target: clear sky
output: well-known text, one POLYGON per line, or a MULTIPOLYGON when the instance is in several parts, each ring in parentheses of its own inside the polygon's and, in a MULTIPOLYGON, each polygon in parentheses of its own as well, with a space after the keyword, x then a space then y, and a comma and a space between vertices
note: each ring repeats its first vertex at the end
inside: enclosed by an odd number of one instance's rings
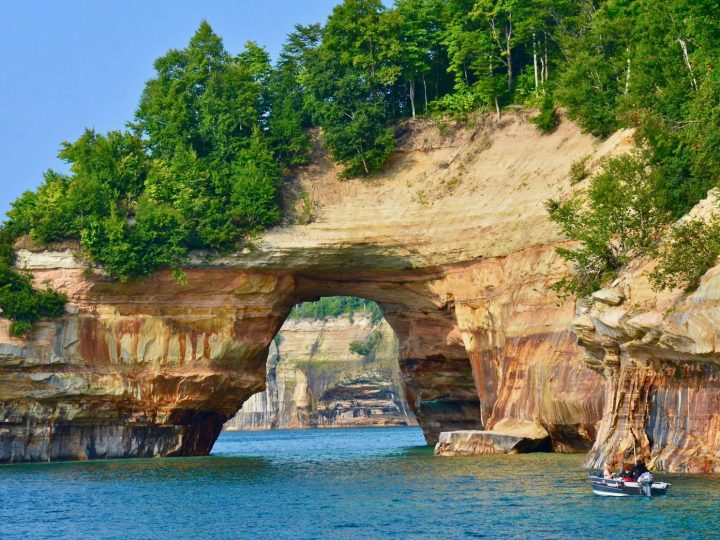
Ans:
POLYGON ((226 47, 232 53, 239 52, 247 40, 258 41, 275 57, 287 35, 296 23, 324 22, 338 0, 3 0, 0 6, 0 222, 14 199, 23 191, 40 184, 42 172, 49 168, 66 171, 65 165, 56 157, 61 140, 75 140, 87 126, 102 131, 122 128, 132 117, 145 82, 153 76, 152 61, 169 49, 184 47, 202 20, 206 19, 223 39, 226 47))

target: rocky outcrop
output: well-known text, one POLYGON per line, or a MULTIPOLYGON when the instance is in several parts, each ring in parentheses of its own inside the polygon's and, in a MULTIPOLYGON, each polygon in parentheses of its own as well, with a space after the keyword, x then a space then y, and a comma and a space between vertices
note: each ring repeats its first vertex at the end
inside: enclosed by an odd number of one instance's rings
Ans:
POLYGON ((251 397, 224 427, 231 430, 253 429, 364 426, 417 425, 405 398, 399 370, 397 341, 392 330, 384 320, 374 325, 368 314, 361 313, 354 316, 314 320, 308 319, 286 321, 273 343, 267 362, 267 379, 266 390, 251 397), (349 351, 352 341, 364 342, 372 336, 374 345, 365 357, 349 351))
POLYGON ((547 431, 537 424, 509 420, 504 422, 502 426, 496 425, 492 431, 462 431, 444 432, 440 434, 439 440, 435 447, 435 455, 442 456, 456 456, 495 455, 540 452, 547 452, 552 450, 552 441, 547 431))
MULTIPOLYGON (((642 259, 632 262, 610 288, 597 292, 579 308, 573 327, 587 353, 586 360, 588 366, 604 375, 607 382, 602 423, 587 462, 588 467, 599 467, 605 461, 620 463, 636 455, 647 460, 651 468, 679 472, 719 472, 720 465, 720 267, 713 268, 702 278, 698 287, 692 293, 679 290, 660 293, 652 292, 647 277, 653 262, 642 259)), ((692 212, 696 217, 705 214, 717 205, 716 196, 712 195, 692 212)))
POLYGON ((548 218, 543 203, 549 197, 565 196, 573 189, 566 177, 573 160, 591 154, 591 163, 631 143, 622 132, 601 144, 565 120, 551 135, 542 135, 521 115, 507 115, 501 123, 485 118, 471 129, 458 129, 445 138, 427 123, 410 123, 385 176, 369 180, 340 181, 337 171, 319 150, 311 165, 299 172, 292 189, 310 194, 319 210, 315 223, 282 227, 268 232, 238 253, 213 258, 199 254, 186 269, 187 283, 179 285, 166 270, 142 280, 117 283, 89 271, 63 254, 19 252, 19 264, 33 273, 37 284, 47 281, 70 296, 68 314, 61 320, 41 323, 26 342, 9 338, 6 325, 0 326, 0 461, 15 461, 163 455, 194 455, 208 452, 224 424, 250 396, 264 389, 269 346, 294 304, 321 296, 350 295, 378 301, 399 342, 400 370, 409 404, 430 443, 435 443, 441 431, 491 429, 503 420, 533 421, 544 427, 557 450, 585 449, 593 440, 603 401, 603 375, 587 368, 569 328, 574 306, 555 297, 549 286, 567 271, 554 249, 565 242, 548 218))

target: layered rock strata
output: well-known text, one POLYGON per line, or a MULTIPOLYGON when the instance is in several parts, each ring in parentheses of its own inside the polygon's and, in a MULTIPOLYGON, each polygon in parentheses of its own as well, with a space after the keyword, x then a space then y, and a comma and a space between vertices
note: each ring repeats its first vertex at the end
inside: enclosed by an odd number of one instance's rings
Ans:
MULTIPOLYGON (((462 431, 444 432, 440 434, 439 440, 435 447, 435 455, 442 456, 498 455, 537 452, 547 452, 552 450, 552 442, 548 433, 541 426, 530 424, 525 425, 514 425, 507 431, 497 426, 493 431, 462 431)), ((510 424, 517 424, 511 420, 510 424)))
POLYGON ((358 313, 351 316, 313 320, 307 319, 286 321, 272 345, 268 359, 266 390, 252 396, 224 427, 231 430, 254 429, 405 425, 417 425, 405 398, 399 370, 397 341, 392 330, 384 320, 374 325, 367 313, 358 313), (354 341, 365 342, 372 337, 373 345, 367 355, 361 356, 350 351, 350 346, 354 341))
POLYGON ((145 279, 118 284, 83 268, 70 253, 18 252, 19 265, 31 271, 37 284, 47 281, 70 296, 67 316, 39 324, 29 339, 21 341, 8 337, 6 324, 0 325, 0 461, 16 461, 169 455, 207 454, 223 425, 250 396, 264 389, 269 346, 294 304, 321 296, 350 295, 378 301, 398 340, 402 378, 409 404, 430 443, 435 443, 441 430, 490 430, 502 420, 532 421, 546 429, 556 450, 586 449, 594 438, 603 398, 601 374, 587 368, 568 329, 574 307, 558 300, 548 287, 567 271, 553 250, 565 242, 545 214, 544 200, 571 193, 568 172, 572 161, 590 154, 591 163, 632 143, 622 133, 601 144, 565 120, 553 134, 543 136, 520 114, 496 122, 486 119, 444 138, 430 124, 414 123, 406 126, 400 147, 383 178, 343 181, 320 150, 309 167, 299 172, 293 190, 310 194, 319 210, 314 224, 280 226, 238 253, 223 257, 197 256, 186 269, 187 283, 180 286, 166 270, 145 279))
MULTIPOLYGON (((602 422, 594 445, 587 459, 587 467, 600 467, 605 460, 615 464, 633 460, 636 455, 647 460, 651 468, 676 472, 720 472, 720 267, 711 268, 692 293, 679 290, 657 293, 651 289, 647 277, 653 263, 642 258, 633 262, 610 288, 598 291, 579 308, 574 327, 587 354, 586 361, 589 367, 603 374, 607 382, 602 422)), ((702 217, 717 208, 717 197, 713 194, 694 209, 692 216, 702 217)))

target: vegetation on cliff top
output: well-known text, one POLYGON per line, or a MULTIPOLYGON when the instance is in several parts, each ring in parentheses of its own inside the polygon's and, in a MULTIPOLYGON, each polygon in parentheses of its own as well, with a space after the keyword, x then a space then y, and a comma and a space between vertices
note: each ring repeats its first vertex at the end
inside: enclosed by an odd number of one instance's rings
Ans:
MULTIPOLYGON (((610 281, 620 267, 634 256, 645 254, 656 255, 657 241, 668 223, 684 215, 717 184, 720 161, 720 106, 720 80, 715 64, 720 55, 720 17, 715 2, 700 0, 611 0, 604 2, 579 2, 583 7, 574 19, 568 19, 570 34, 564 34, 558 43, 568 47, 567 63, 562 66, 555 87, 556 98, 583 128, 602 137, 623 126, 635 127, 639 155, 608 160, 585 193, 568 202, 549 201, 550 214, 569 237, 582 241, 579 249, 560 251, 575 266, 575 275, 561 282, 558 289, 575 294, 585 294, 610 281)), ((670 241, 660 250, 658 264, 650 278, 657 289, 687 286, 717 262, 717 228, 684 224, 673 230, 670 241), (680 239, 688 238, 692 229, 702 241, 689 243, 680 239)))
MULTIPOLYGON (((323 319, 346 316, 352 321, 355 314, 364 313, 369 314, 373 325, 377 325, 383 318, 383 314, 378 304, 372 301, 356 297, 336 296, 334 297, 322 297, 318 300, 313 302, 304 302, 294 306, 288 318, 293 319, 323 319)), ((372 353, 378 345, 381 335, 377 330, 373 330, 365 339, 352 341, 349 345, 349 351, 365 358, 372 353)))
POLYGON ((313 302, 304 302, 294 306, 289 315, 288 319, 323 319, 335 317, 346 316, 352 317, 356 313, 369 313, 373 324, 379 322, 383 317, 382 313, 379 307, 375 302, 361 298, 344 296, 335 296, 333 297, 322 297, 318 300, 313 302))
MULTIPOLYGON (((720 56, 720 20, 714 0, 447 0, 398 0, 389 8, 380 0, 343 0, 324 25, 296 26, 274 65, 265 50, 251 41, 236 56, 226 51, 221 40, 204 21, 185 49, 170 51, 155 62, 155 77, 147 83, 134 118, 124 130, 100 134, 88 129, 77 141, 63 143, 60 156, 70 164, 70 175, 48 171, 41 186, 14 202, 4 229, 13 237, 28 234, 40 244, 62 239, 77 239, 93 261, 115 277, 144 276, 161 266, 179 269, 192 249, 233 250, 247 237, 282 220, 279 194, 285 170, 308 161, 310 126, 320 127, 324 143, 348 176, 366 175, 383 167, 394 147, 393 122, 425 113, 464 118, 477 109, 500 111, 510 103, 541 108, 536 125, 547 132, 555 127, 557 104, 590 133, 603 137, 624 126, 636 127, 644 165, 649 171, 642 188, 653 205, 653 213, 662 223, 685 214, 716 182, 720 158, 720 81, 714 61, 720 56)), ((596 210, 564 209, 553 217, 564 216, 566 233, 581 240, 590 251, 564 254, 574 263, 591 265, 578 290, 596 286, 638 247, 619 253, 614 243, 629 230, 622 219, 604 223, 602 200, 589 193, 586 200, 596 210)), ((598 181, 610 190, 622 188, 624 179, 604 180, 598 181)))

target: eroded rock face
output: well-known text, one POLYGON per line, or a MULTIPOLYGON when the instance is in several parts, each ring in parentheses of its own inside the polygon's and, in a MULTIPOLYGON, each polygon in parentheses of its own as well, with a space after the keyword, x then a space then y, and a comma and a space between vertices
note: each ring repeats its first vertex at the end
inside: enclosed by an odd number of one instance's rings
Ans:
POLYGON ((704 277, 699 288, 691 294, 675 293, 653 294, 643 275, 650 267, 641 263, 618 284, 627 291, 627 301, 612 307, 596 301, 585 307, 575 324, 575 329, 588 353, 587 364, 605 375, 608 382, 602 421, 596 442, 588 458, 587 466, 599 466, 603 461, 618 462, 632 458, 635 453, 647 460, 654 469, 681 472, 720 472, 720 351, 717 346, 720 329, 717 302, 720 297, 720 268, 713 269, 704 277))
MULTIPOLYGON (((679 290, 657 293, 651 289, 647 276, 653 267, 651 262, 641 259, 627 267, 611 288, 600 291, 579 308, 573 327, 587 353, 585 361, 589 367, 603 374, 607 381, 602 421, 595 443, 588 457, 587 467, 599 467, 605 461, 619 463, 632 460, 634 455, 646 459, 651 468, 676 472, 719 472, 720 468, 720 326, 720 267, 713 268, 703 277, 696 291, 688 293, 679 290)), ((693 209, 692 216, 706 216, 718 204, 715 193, 693 209)))
POLYGON ((542 248, 534 248, 502 258, 485 261, 472 268, 470 274, 457 275, 452 278, 462 283, 470 279, 474 287, 462 287, 469 291, 484 291, 485 297, 475 298, 457 297, 455 306, 458 328, 471 361, 485 429, 493 430, 498 423, 509 420, 540 424, 551 436, 555 451, 587 451, 595 438, 596 423, 600 417, 603 394, 602 380, 583 366, 581 353, 569 328, 574 309, 570 303, 561 303, 550 288, 564 273, 564 263, 553 251, 542 248))
POLYGON ((267 363, 267 383, 265 391, 252 396, 226 425, 226 429, 313 428, 321 427, 417 425, 407 403, 399 370, 397 341, 394 333, 385 321, 373 322, 368 313, 356 313, 353 317, 289 320, 284 324, 272 345, 267 363), (369 354, 363 357, 350 351, 352 341, 364 342, 372 336, 376 336, 369 354))
POLYGON ((3 336, 0 348, 0 460, 11 461, 166 455, 194 455, 208 453, 226 418, 237 410, 239 403, 264 386, 264 362, 269 342, 285 316, 287 310, 271 308, 292 292, 292 280, 272 275, 233 275, 216 271, 195 271, 179 303, 177 283, 165 272, 141 283, 122 285, 97 281, 90 285, 79 270, 38 271, 35 278, 63 284, 72 295, 72 313, 61 320, 41 324, 27 342, 7 338, 7 323, 0 330, 3 336), (248 296, 265 299, 266 305, 248 306, 242 299, 248 296), (102 295, 103 303, 85 303, 96 294, 102 295))
POLYGON ((585 449, 594 437, 603 398, 602 376, 586 367, 568 330, 573 306, 559 302, 548 287, 567 271, 553 250, 564 241, 547 217, 543 201, 572 191, 566 176, 572 161, 590 153, 595 161, 630 144, 624 133, 600 144, 566 121, 552 135, 542 135, 521 116, 507 116, 500 125, 485 120, 470 131, 459 130, 447 139, 425 124, 414 124, 383 179, 340 181, 336 169, 319 153, 295 184, 315 198, 320 211, 315 223, 269 230, 254 248, 223 258, 196 257, 187 269, 187 285, 178 285, 166 270, 144 280, 123 283, 109 282, 98 275, 88 276, 63 253, 23 253, 20 260, 39 284, 47 280, 70 296, 69 313, 59 321, 41 323, 27 342, 9 339, 6 325, 0 326, 0 461, 201 454, 209 451, 223 424, 251 396, 264 388, 268 347, 294 303, 331 295, 355 295, 378 302, 398 339, 401 373, 408 400, 429 443, 435 443, 441 431, 490 429, 505 419, 536 421, 550 436, 555 450, 585 449))

